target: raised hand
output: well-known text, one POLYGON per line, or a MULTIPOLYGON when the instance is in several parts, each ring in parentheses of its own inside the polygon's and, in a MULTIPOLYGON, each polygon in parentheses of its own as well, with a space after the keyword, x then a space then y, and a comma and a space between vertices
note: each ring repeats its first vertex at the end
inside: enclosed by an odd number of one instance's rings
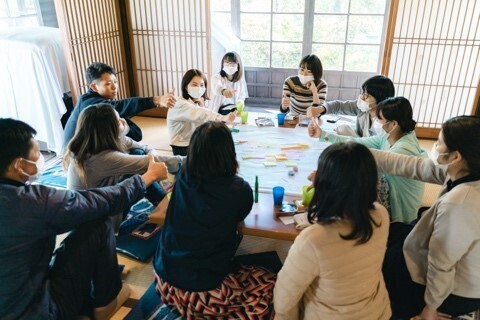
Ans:
POLYGON ((176 99, 174 95, 175 88, 172 88, 168 93, 167 95, 156 97, 154 98, 154 102, 158 105, 162 107, 172 108, 175 104, 176 103, 176 99))
POLYGON ((290 106, 290 97, 289 97, 285 94, 283 94, 282 99, 282 109, 285 110, 290 106))
POLYGON ((163 180, 167 178, 167 174, 168 172, 165 163, 161 162, 156 162, 153 155, 149 153, 148 155, 149 161, 148 169, 147 170, 142 176, 147 186, 148 186, 154 182, 159 180, 163 180))
POLYGON ((228 89, 224 89, 222 92, 223 96, 226 98, 232 98, 234 94, 234 90, 228 89))
POLYGON ((318 138, 321 137, 322 133, 322 132, 321 128, 320 128, 316 117, 312 117, 311 120, 311 121, 308 127, 308 133, 310 137, 318 138))

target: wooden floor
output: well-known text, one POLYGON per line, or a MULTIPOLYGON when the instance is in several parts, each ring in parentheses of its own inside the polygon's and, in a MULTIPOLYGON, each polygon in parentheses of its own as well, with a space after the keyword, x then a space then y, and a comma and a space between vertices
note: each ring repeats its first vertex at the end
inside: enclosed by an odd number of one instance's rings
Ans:
MULTIPOLYGON (((119 263, 126 265, 122 275, 124 282, 130 285, 132 289, 132 294, 129 301, 119 309, 112 319, 119 320, 124 318, 153 281, 153 267, 151 262, 147 263, 143 263, 119 254, 119 263)), ((169 138, 165 119, 161 118, 139 117, 138 116, 131 119, 140 126, 143 132, 143 138, 142 143, 147 144, 154 148, 160 153, 171 154, 171 149, 169 145, 169 138)), ((287 256, 289 248, 293 242, 261 238, 250 236, 245 236, 238 250, 238 254, 245 254, 269 251, 276 251, 283 262, 287 256)), ((437 197, 440 187, 436 185, 427 184, 424 196, 422 200, 422 205, 427 206, 431 205, 437 197)), ((434 141, 430 140, 420 140, 421 146, 426 150, 430 151, 434 141)))

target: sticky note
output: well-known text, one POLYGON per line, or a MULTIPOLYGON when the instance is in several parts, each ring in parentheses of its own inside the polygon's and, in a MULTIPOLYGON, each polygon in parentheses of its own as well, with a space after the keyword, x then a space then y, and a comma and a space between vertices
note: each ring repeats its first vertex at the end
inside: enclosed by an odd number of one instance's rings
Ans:
POLYGON ((287 167, 293 167, 297 166, 297 162, 295 161, 288 160, 290 161, 286 161, 285 164, 287 167))
POLYGON ((281 154, 279 154, 275 155, 275 159, 278 161, 282 161, 287 160, 287 155, 283 153, 281 154))
POLYGON ((270 161, 265 161, 264 164, 265 167, 273 167, 277 165, 276 162, 270 161))

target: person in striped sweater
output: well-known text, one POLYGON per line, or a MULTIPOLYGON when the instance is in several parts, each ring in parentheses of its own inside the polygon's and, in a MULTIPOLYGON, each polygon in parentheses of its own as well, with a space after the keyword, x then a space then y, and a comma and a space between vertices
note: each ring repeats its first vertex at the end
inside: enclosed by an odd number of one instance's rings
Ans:
POLYGON ((315 55, 311 54, 303 57, 299 64, 299 68, 298 75, 289 77, 285 80, 283 88, 282 102, 279 110, 284 113, 288 113, 293 116, 306 115, 309 108, 319 108, 320 106, 324 106, 327 93, 327 83, 322 79, 323 75, 323 68, 320 59, 315 55))

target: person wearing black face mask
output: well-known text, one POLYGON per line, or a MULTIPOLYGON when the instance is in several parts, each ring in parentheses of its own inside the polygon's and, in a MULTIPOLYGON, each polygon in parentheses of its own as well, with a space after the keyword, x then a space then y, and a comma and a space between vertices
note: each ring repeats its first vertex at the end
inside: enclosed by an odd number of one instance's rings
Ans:
POLYGON ((480 264, 480 138, 480 118, 473 116, 459 116, 447 120, 443 125, 432 153, 431 159, 427 159, 372 150, 380 171, 436 184, 443 184, 439 196, 431 208, 425 211, 414 227, 391 225, 389 240, 383 271, 392 306, 392 310, 395 317, 419 319, 448 319, 477 310, 480 305, 480 274, 477 269, 480 264))

